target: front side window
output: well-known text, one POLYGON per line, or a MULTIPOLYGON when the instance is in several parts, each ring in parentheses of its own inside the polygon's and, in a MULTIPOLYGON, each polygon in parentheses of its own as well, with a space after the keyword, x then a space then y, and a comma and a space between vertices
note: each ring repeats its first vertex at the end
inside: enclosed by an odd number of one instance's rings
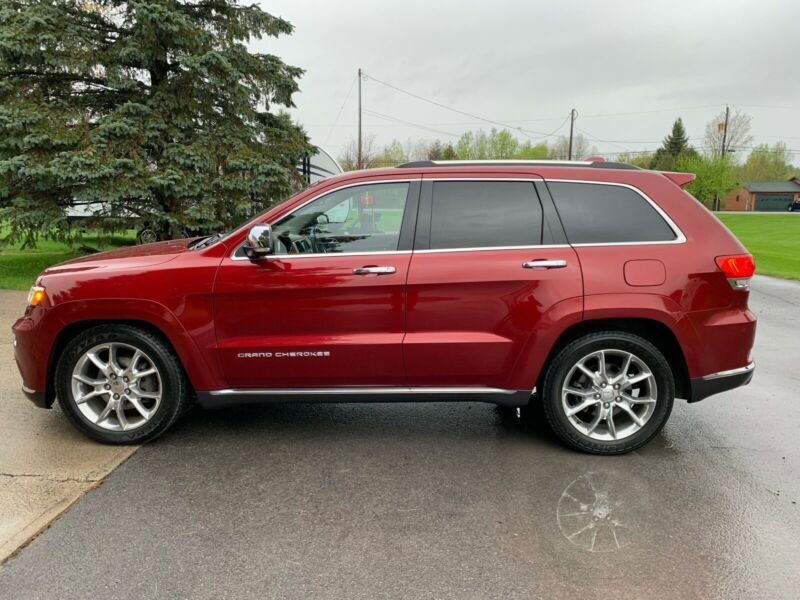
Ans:
POLYGON ((540 245, 542 236, 542 209, 532 182, 472 181, 454 181, 450 182, 434 182, 433 187, 430 242, 430 249, 481 248, 540 245))
POLYGON ((572 244, 639 243, 672 241, 676 239, 676 234, 664 219, 642 195, 629 188, 617 185, 604 185, 588 183, 558 182, 547 182, 565 230, 568 240, 572 244))
POLYGON ((329 193, 313 201, 281 219, 272 226, 276 243, 276 254, 293 254, 397 251, 409 186, 408 182, 393 182, 349 187, 329 193))

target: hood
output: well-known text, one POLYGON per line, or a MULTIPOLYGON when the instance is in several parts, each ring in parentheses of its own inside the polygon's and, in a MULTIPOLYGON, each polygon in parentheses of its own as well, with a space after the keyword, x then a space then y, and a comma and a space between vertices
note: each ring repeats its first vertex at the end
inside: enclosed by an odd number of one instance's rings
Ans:
POLYGON ((180 239, 141 245, 131 246, 84 256, 77 258, 52 266, 45 270, 43 274, 52 274, 85 271, 106 268, 141 268, 164 263, 187 251, 192 239, 180 239))

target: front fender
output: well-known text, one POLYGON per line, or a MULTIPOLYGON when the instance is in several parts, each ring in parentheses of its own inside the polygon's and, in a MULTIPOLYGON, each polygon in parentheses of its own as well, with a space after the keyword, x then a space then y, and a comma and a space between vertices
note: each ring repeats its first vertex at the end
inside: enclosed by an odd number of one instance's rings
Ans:
POLYGON ((50 344, 46 343, 47 333, 42 345, 47 345, 52 351, 58 334, 66 328, 85 323, 89 327, 92 322, 109 321, 117 321, 142 322, 158 330, 164 335, 175 350, 184 367, 194 389, 204 390, 222 387, 221 373, 217 364, 208 360, 179 319, 166 307, 159 303, 151 300, 130 298, 126 299, 93 299, 68 301, 52 308, 53 313, 52 318, 59 323, 58 331, 50 332, 50 344))

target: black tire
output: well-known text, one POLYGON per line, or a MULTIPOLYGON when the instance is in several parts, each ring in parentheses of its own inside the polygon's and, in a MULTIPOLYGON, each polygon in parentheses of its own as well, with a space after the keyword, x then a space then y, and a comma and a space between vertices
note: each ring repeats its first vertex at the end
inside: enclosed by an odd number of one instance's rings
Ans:
POLYGON ((619 331, 604 331, 586 335, 571 342, 558 352, 547 368, 542 384, 542 406, 548 423, 555 434, 571 448, 591 454, 623 454, 640 448, 658 434, 668 420, 674 403, 675 387, 673 374, 666 358, 652 343, 636 335, 619 331), (619 440, 597 440, 578 430, 570 421, 561 403, 561 390, 565 380, 573 366, 584 357, 599 350, 620 350, 634 354, 646 364, 656 381, 656 404, 648 421, 636 432, 619 440))
POLYGON ((137 234, 136 238, 138 244, 145 244, 157 242, 161 239, 157 232, 150 228, 142 228, 137 234))
POLYGON ((182 365, 172 349, 161 337, 141 328, 124 324, 110 324, 90 327, 69 341, 61 354, 55 373, 55 386, 57 399, 64 413, 77 429, 92 439, 109 444, 139 444, 152 440, 165 432, 190 405, 190 387, 182 365), (152 416, 140 426, 126 431, 112 431, 96 425, 83 414, 74 400, 72 388, 73 370, 81 357, 93 347, 107 343, 127 344, 146 353, 158 370, 162 386, 160 403, 152 416))

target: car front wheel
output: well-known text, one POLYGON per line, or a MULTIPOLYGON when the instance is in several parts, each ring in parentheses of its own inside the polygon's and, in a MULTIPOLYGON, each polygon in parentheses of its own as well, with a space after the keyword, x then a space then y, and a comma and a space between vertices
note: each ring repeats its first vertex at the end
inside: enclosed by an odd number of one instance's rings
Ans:
POLYGON ((90 328, 75 337, 66 346, 56 368, 56 395, 61 408, 76 428, 95 440, 115 444, 135 444, 151 440, 165 431, 188 406, 188 384, 181 365, 171 348, 158 336, 148 331, 127 324, 109 324, 90 328))
POLYGON ((554 432, 568 445, 579 450, 595 454, 622 454, 643 446, 659 432, 669 418, 674 400, 674 380, 668 361, 654 345, 639 336, 620 331, 609 331, 590 334, 573 341, 563 348, 551 362, 545 374, 542 399, 545 415, 554 432))

